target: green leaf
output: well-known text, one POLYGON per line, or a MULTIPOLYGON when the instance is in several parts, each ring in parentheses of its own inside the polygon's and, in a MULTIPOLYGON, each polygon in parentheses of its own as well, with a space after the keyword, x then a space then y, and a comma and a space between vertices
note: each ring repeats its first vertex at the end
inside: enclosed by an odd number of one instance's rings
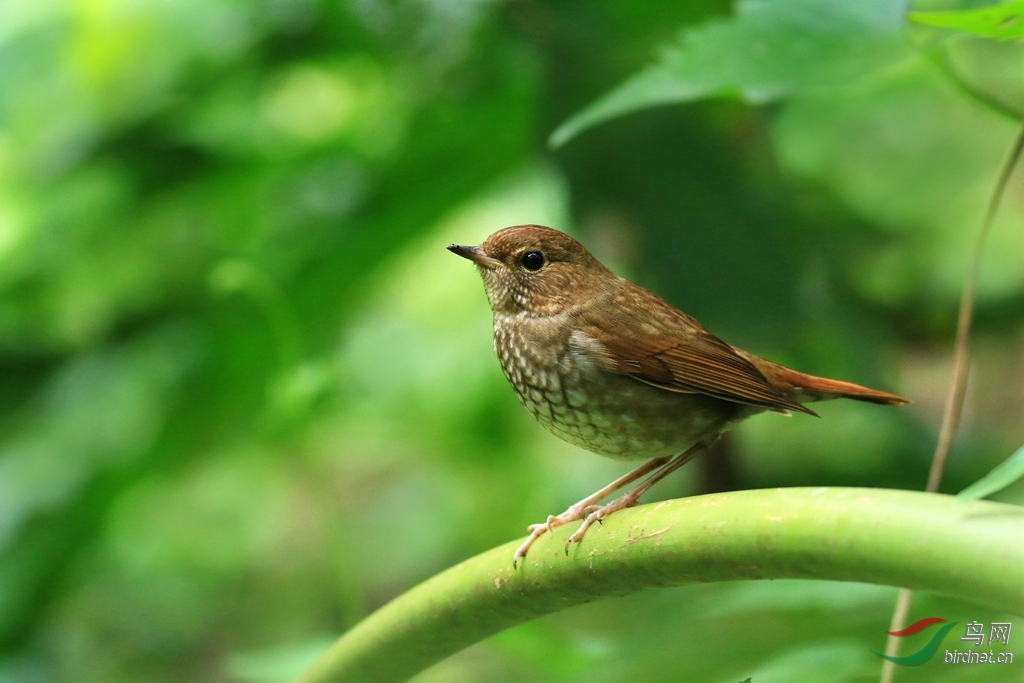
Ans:
POLYGON ((1017 0, 1004 4, 975 10, 935 12, 913 12, 908 14, 908 18, 915 23, 934 27, 951 29, 984 37, 1003 40, 1024 39, 1024 0, 1017 0))
POLYGON ((1023 446, 993 469, 986 475, 956 495, 966 499, 980 499, 985 498, 1005 488, 1024 476, 1024 446, 1023 446))
POLYGON ((595 125, 641 109, 736 92, 749 103, 765 103, 805 90, 841 86, 905 54, 901 34, 905 4, 902 0, 739 0, 733 18, 712 21, 682 33, 677 43, 664 49, 659 62, 643 70, 562 124, 552 135, 549 142, 554 148, 595 125))

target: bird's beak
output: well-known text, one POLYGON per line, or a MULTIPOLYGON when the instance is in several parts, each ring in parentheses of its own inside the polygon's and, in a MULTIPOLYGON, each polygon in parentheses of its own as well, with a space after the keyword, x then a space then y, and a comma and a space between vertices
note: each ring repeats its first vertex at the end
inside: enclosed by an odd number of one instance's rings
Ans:
POLYGON ((476 264, 485 268, 493 270, 500 265, 500 261, 487 256, 479 246, 471 246, 451 244, 446 248, 450 251, 462 257, 472 261, 476 264))

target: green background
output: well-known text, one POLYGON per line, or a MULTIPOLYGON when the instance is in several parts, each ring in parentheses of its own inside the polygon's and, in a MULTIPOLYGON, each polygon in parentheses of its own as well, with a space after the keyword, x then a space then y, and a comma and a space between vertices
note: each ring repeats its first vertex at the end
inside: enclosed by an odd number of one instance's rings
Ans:
MULTIPOLYGON (((823 418, 759 416, 652 492, 649 500, 727 489, 811 484, 924 488, 948 380, 957 302, 976 225, 1024 103, 1024 45, 908 28, 899 37, 902 53, 860 78, 792 93, 756 107, 727 89, 712 99, 635 113, 584 132, 555 151, 546 142, 557 126, 646 65, 685 28, 730 15, 726 2, 262 0, 10 0, 0 3, 0 682, 65 681, 286 681, 343 631, 379 605, 443 568, 512 538, 622 473, 624 467, 559 442, 522 411, 492 356, 487 304, 474 268, 443 250, 449 242, 475 244, 506 224, 541 223, 573 233, 616 271, 664 296, 731 343, 799 369, 896 391, 915 401, 902 410, 842 401, 819 407, 823 418)), ((896 590, 873 586, 781 581, 694 586, 600 602, 514 628, 419 675, 427 681, 710 681, 874 681, 896 590)), ((966 414, 941 490, 960 491, 1024 443, 1024 174, 1015 172, 984 256, 966 414)), ((1024 634, 1010 633, 1018 663, 1004 667, 926 665, 897 671, 897 681, 1001 681, 1024 665, 1024 634)), ((951 600, 918 595, 910 615, 989 623, 1009 616, 951 600)), ((1019 482, 995 498, 1024 502, 1019 482)), ((907 640, 906 653, 927 641, 926 633, 907 640)), ((955 628, 944 647, 964 647, 955 628)))

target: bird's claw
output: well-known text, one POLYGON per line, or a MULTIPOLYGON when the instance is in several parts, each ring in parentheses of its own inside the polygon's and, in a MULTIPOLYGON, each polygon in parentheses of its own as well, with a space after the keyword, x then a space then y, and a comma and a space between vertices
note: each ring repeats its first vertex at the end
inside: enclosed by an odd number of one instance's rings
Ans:
POLYGON ((559 515, 549 515, 545 522, 534 524, 528 526, 529 535, 514 553, 513 558, 513 569, 517 568, 518 561, 524 557, 534 542, 543 534, 557 527, 572 521, 583 520, 582 525, 568 538, 564 550, 568 557, 571 544, 580 542, 588 529, 595 521, 602 525, 604 517, 618 510, 635 505, 639 494, 632 491, 603 506, 594 504, 582 505, 585 501, 575 504, 559 515))
POLYGON ((565 547, 567 556, 571 544, 580 542, 591 525, 595 522, 603 525, 603 518, 619 510, 637 505, 636 504, 639 496, 635 491, 631 491, 603 506, 592 505, 584 509, 585 516, 581 525, 568 539, 565 547))
POLYGON ((512 564, 514 569, 517 569, 518 560, 524 557, 530 547, 537 538, 544 533, 551 530, 552 526, 551 521, 554 518, 550 516, 547 522, 537 524, 533 524, 528 527, 529 535, 525 541, 518 547, 513 556, 512 564))
POLYGON ((536 539, 546 532, 550 532, 551 530, 568 522, 581 519, 587 514, 587 510, 596 506, 581 507, 579 504, 575 504, 559 515, 549 515, 546 521, 542 523, 530 524, 527 529, 530 534, 513 555, 513 569, 517 567, 518 561, 523 558, 536 539))

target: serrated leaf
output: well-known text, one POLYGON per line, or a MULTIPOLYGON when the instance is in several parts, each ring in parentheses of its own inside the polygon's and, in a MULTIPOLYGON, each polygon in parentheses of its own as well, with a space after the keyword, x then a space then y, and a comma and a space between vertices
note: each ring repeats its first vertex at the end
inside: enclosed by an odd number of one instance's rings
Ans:
POLYGON ((1024 476, 1024 446, 1023 446, 1001 463, 994 468, 986 475, 956 495, 966 499, 981 499, 989 496, 1007 487, 1024 476))
POLYGON ((739 0, 733 18, 712 21, 682 33, 677 43, 664 48, 659 62, 643 70, 562 124, 552 135, 549 143, 556 148, 590 127, 628 113, 655 106, 689 101, 736 92, 748 102, 759 104, 783 98, 801 91, 843 85, 906 54, 902 36, 904 0, 739 0))
POLYGON ((908 14, 908 18, 915 23, 934 27, 951 29, 984 37, 1003 40, 1024 39, 1024 0, 1018 0, 1004 4, 980 9, 963 11, 927 12, 913 12, 908 14))

